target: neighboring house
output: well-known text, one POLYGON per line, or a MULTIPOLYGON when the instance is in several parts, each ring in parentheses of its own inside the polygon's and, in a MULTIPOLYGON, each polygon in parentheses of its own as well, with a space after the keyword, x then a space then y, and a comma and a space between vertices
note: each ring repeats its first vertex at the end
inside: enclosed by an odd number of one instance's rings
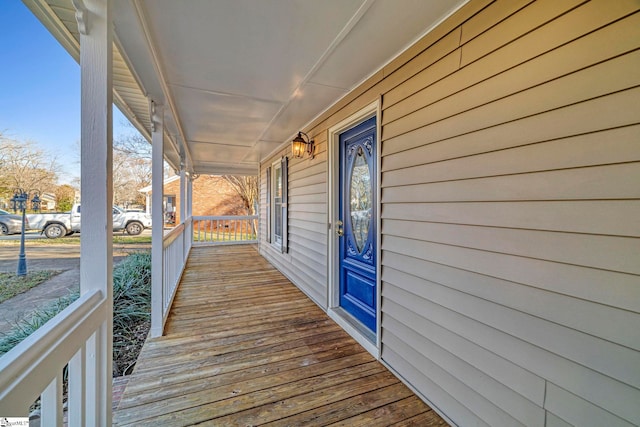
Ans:
MULTIPOLYGON (((92 239, 82 243, 83 298, 74 308, 93 320, 77 327, 96 335, 64 349, 77 367, 86 355, 87 373, 78 389, 96 393, 84 399, 107 425, 110 418, 109 322, 111 250, 108 220, 110 123, 111 98, 153 144, 156 192, 162 191, 162 159, 181 172, 188 196, 193 185, 186 174, 259 174, 261 185, 259 252, 453 425, 484 426, 640 425, 640 37, 640 3, 636 0, 519 0, 421 1, 377 0, 285 2, 218 2, 112 1, 113 17, 104 0, 75 1, 77 25, 71 0, 23 0, 81 64, 83 96, 83 144, 95 150, 83 158, 83 199, 90 197, 92 239), (291 141, 301 129, 314 140, 313 157, 292 158, 291 141)), ((182 266, 191 240, 188 217, 183 228, 166 237, 154 226, 154 283, 152 335, 161 335, 172 295, 162 263, 177 262, 182 266)), ((153 212, 161 212, 162 204, 155 201, 153 212)), ((9 408, 13 396, 0 402, 9 408)))
MULTIPOLYGON (((192 208, 194 216, 247 215, 242 199, 224 178, 220 176, 200 175, 192 181, 192 189, 193 193, 192 208)), ((180 212, 180 176, 176 175, 164 180, 163 201, 164 210, 173 214, 173 223, 181 223, 180 212)), ((152 186, 148 186, 138 190, 146 195, 146 205, 147 213, 151 213, 152 186)))
POLYGON ((41 209, 44 210, 53 211, 51 210, 56 210, 56 198, 54 194, 48 193, 43 193, 40 195, 41 203, 41 209))

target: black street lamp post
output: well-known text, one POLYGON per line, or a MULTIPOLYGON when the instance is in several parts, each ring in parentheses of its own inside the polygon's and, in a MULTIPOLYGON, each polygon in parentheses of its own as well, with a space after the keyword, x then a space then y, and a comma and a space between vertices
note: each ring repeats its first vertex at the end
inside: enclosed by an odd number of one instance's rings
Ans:
MULTIPOLYGON (((25 249, 25 234, 26 212, 27 204, 29 197, 28 193, 21 189, 16 189, 13 196, 10 201, 12 210, 15 212, 21 209, 22 213, 21 238, 20 251, 16 276, 25 276, 27 273, 27 267, 25 249)), ((38 192, 35 192, 33 199, 31 201, 33 210, 38 211, 40 207, 41 200, 40 200, 38 192)))

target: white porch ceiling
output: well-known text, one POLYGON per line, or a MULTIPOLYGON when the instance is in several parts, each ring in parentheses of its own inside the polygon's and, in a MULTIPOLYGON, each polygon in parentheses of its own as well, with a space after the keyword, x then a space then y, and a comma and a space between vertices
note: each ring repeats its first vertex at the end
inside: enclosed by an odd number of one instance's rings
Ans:
MULTIPOLYGON (((180 151, 184 151, 187 167, 200 174, 257 174, 260 161, 290 139, 307 124, 418 39, 467 0, 117 0, 112 3, 117 56, 121 58, 114 80, 114 90, 121 109, 149 134, 149 119, 145 96, 164 106, 165 125, 169 139, 165 147, 168 159, 175 168, 180 164, 180 151)), ((78 39, 70 0, 23 0, 69 51, 69 36, 78 39)))

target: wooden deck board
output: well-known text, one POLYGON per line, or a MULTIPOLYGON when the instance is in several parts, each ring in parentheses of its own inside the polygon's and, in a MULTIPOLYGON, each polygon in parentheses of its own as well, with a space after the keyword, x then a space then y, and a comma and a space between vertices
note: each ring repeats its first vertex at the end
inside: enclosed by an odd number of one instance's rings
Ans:
POLYGON ((235 425, 303 426, 310 425, 446 425, 434 412, 339 327, 319 308, 249 246, 194 247, 167 322, 165 337, 147 340, 114 416, 114 425, 169 425, 174 426, 199 424, 216 426, 235 425))

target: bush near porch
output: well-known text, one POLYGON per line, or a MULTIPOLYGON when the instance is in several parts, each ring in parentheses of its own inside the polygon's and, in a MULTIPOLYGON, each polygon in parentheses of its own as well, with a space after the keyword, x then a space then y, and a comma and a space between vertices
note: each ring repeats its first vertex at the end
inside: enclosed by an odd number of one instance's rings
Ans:
MULTIPOLYGON (((113 322, 113 377, 130 374, 136 362, 138 355, 147 336, 150 325, 151 277, 151 255, 149 251, 131 253, 124 260, 114 267, 113 274, 114 315, 113 322)), ((19 321, 12 330, 0 338, 0 355, 7 352, 64 309, 79 297, 79 292, 74 292, 55 301, 45 307, 35 311, 32 315, 19 321)))

